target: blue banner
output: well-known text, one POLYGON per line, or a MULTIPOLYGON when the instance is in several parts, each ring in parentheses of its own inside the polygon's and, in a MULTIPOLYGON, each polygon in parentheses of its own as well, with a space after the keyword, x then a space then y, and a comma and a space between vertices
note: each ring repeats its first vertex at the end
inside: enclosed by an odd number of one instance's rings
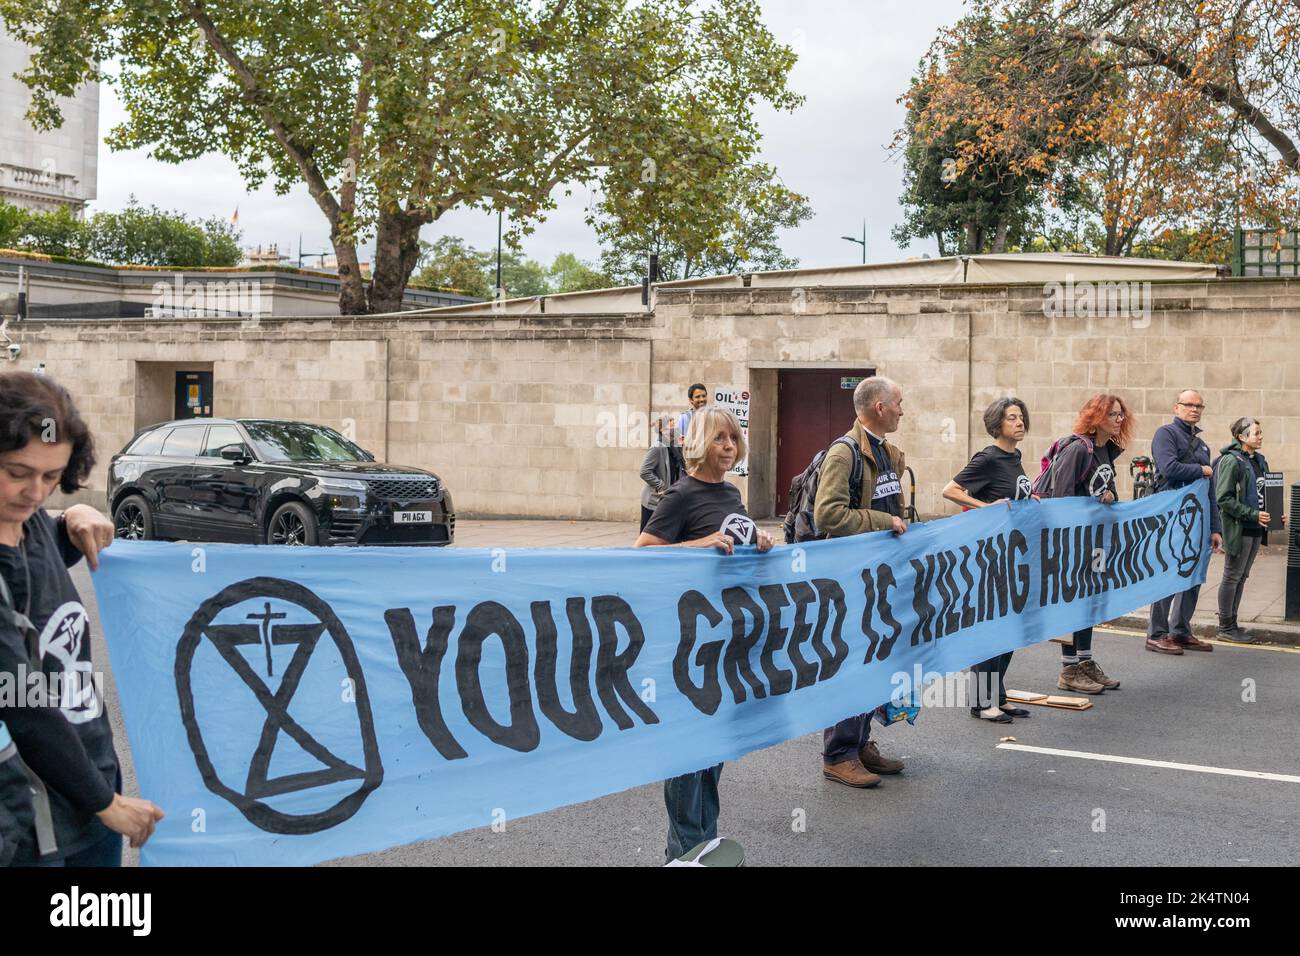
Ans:
POLYGON ((168 813, 141 855, 145 865, 306 864, 490 825, 707 767, 815 730, 888 701, 902 673, 956 671, 997 654, 1090 626, 1204 581, 1209 557, 1207 481, 1185 489, 1109 506, 1081 498, 999 505, 891 532, 727 555, 694 549, 518 550, 269 547, 116 542, 93 577, 141 791, 168 813))

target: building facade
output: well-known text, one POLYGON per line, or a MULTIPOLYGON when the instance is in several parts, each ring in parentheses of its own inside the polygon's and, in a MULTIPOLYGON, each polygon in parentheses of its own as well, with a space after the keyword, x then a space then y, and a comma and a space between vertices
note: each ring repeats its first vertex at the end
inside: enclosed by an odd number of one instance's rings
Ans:
POLYGON ((0 200, 34 211, 53 211, 65 205, 81 216, 87 202, 96 198, 99 131, 99 89, 96 83, 85 84, 71 97, 60 98, 64 121, 59 129, 37 132, 26 118, 31 102, 30 91, 13 75, 27 69, 31 49, 0 30, 0 200))

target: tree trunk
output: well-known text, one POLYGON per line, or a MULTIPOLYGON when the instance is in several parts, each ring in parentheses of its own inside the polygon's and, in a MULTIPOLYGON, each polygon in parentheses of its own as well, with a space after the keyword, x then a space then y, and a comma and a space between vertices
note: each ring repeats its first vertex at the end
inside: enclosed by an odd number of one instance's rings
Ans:
POLYGON ((418 234, 423 221, 400 210, 390 212, 381 210, 377 224, 375 258, 369 295, 369 307, 366 311, 371 314, 399 311, 406 285, 418 262, 420 253, 418 234))
POLYGON ((1116 256, 1121 254, 1119 250, 1120 240, 1118 226, 1118 213, 1111 209, 1110 221, 1106 223, 1104 254, 1107 256, 1116 256))
POLYGON ((997 221, 991 252, 995 254, 1003 253, 1005 250, 1008 226, 1007 215, 1002 215, 997 221))
POLYGON ((332 230, 331 241, 335 251, 340 283, 339 302, 341 316, 365 314, 368 310, 365 290, 357 254, 355 241, 341 241, 336 230, 332 230))
POLYGON ((980 250, 981 239, 979 225, 973 220, 965 223, 965 239, 963 251, 967 254, 977 254, 980 250))

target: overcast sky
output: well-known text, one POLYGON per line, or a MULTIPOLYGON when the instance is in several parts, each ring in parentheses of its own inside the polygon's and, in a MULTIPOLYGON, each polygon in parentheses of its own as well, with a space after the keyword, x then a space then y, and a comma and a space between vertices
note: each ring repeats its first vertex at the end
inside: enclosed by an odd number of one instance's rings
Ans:
MULTIPOLYGON (((900 218, 901 165, 889 157, 886 147, 902 120, 902 106, 896 102, 938 29, 962 16, 962 0, 763 0, 765 25, 800 54, 789 85, 807 98, 804 106, 791 114, 762 109, 763 159, 775 165, 787 186, 810 197, 814 218, 784 236, 784 249, 807 267, 861 262, 862 248, 839 237, 861 234, 865 218, 868 261, 889 261, 938 251, 930 241, 900 250, 889 234, 900 218)), ((217 154, 175 166, 154 161, 143 151, 114 153, 101 146, 97 209, 119 210, 133 193, 143 202, 201 217, 230 217, 238 207, 244 246, 275 243, 297 255, 300 234, 304 253, 329 251, 327 223, 303 186, 277 197, 269 187, 249 194, 232 162, 217 154)), ((584 188, 567 198, 557 195, 560 205, 525 243, 524 254, 548 265, 558 252, 571 251, 595 262, 599 248, 582 215, 590 197, 584 188)), ((431 241, 441 235, 459 235, 476 248, 493 248, 496 240, 495 215, 455 210, 424 229, 421 237, 431 241)), ((124 116, 111 86, 101 89, 101 135, 124 116)))

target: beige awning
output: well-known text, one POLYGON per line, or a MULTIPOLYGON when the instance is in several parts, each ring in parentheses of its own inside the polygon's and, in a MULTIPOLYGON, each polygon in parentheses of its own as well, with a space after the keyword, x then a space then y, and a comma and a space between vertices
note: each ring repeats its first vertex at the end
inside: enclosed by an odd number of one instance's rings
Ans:
MULTIPOLYGON (((699 289, 780 288, 922 286, 965 284, 1001 284, 1100 281, 1208 280, 1216 278, 1219 269, 1215 264, 1063 253, 1020 253, 993 255, 957 256, 887 263, 787 270, 697 278, 658 283, 656 290, 699 289)), ((643 311, 640 285, 609 289, 504 300, 499 303, 481 303, 404 312, 406 316, 417 314, 495 316, 530 315, 548 313, 569 315, 634 313, 643 311)))

